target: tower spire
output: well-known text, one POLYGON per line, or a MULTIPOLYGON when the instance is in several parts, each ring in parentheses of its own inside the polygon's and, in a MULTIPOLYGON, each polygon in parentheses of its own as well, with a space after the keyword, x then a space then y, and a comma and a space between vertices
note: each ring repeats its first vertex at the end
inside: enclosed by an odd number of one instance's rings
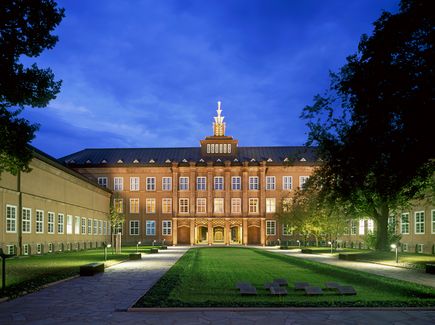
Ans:
POLYGON ((214 136, 225 136, 225 123, 223 122, 224 118, 221 114, 222 110, 221 109, 221 101, 219 101, 217 102, 218 106, 217 111, 217 116, 214 117, 214 121, 213 126, 214 136))

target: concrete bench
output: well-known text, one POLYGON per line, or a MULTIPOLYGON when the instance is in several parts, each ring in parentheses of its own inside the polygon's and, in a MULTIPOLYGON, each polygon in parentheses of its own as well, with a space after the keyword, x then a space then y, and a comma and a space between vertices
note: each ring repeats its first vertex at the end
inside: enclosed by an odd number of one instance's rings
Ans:
POLYGON ((158 248, 151 248, 150 251, 151 255, 152 254, 158 253, 158 248))
POLYGON ((91 263, 89 264, 88 264, 80 266, 80 276, 92 276, 98 273, 100 273, 104 272, 104 263, 91 263))
POLYGON ((142 254, 140 253, 132 253, 130 254, 129 255, 129 260, 140 260, 142 258, 142 254))
POLYGON ((271 288, 270 286, 270 294, 276 296, 283 296, 288 294, 287 290, 285 288, 281 287, 276 287, 272 286, 271 288))
POLYGON ((164 245, 160 247, 161 250, 165 250, 168 248, 166 247, 168 246, 164 245))
POLYGON ((312 286, 308 286, 304 288, 305 292, 306 295, 310 296, 314 296, 323 295, 323 290, 319 287, 312 286))

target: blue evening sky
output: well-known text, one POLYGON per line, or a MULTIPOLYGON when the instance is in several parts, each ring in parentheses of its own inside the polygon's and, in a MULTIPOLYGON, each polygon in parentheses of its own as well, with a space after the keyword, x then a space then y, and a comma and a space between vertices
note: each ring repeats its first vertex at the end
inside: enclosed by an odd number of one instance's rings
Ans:
POLYGON ((356 51, 360 35, 372 31, 374 22, 384 10, 397 12, 398 0, 258 0, 159 0, 147 1, 93 0, 59 1, 66 11, 66 16, 56 31, 59 41, 53 50, 45 51, 36 61, 40 67, 52 67, 57 79, 63 79, 61 94, 44 109, 26 109, 24 115, 29 121, 40 123, 41 127, 32 144, 51 155, 58 157, 86 148, 113 147, 176 147, 199 146, 199 140, 212 133, 211 123, 216 109, 216 102, 220 99, 227 126, 227 134, 237 138, 241 146, 303 145, 306 139, 307 128, 299 116, 304 106, 312 103, 313 96, 324 91, 329 84, 329 70, 335 71, 345 63, 345 58, 356 51))

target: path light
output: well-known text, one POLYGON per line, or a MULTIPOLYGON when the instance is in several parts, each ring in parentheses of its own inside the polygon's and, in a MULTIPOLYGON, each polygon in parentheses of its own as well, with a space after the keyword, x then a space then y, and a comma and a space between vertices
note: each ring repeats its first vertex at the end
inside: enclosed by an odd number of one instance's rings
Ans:
POLYGON ((281 242, 279 238, 277 239, 278 243, 278 246, 281 246, 281 242))
POLYGON ((301 248, 301 244, 300 240, 295 241, 298 243, 299 247, 299 250, 301 248))
POLYGON ((141 243, 141 241, 139 241, 138 240, 137 245, 136 253, 138 253, 138 247, 141 243))
POLYGON ((107 258, 107 248, 110 248, 111 246, 111 244, 106 244, 108 243, 103 242, 104 252, 104 259, 106 262, 107 258))
POLYGON ((333 242, 332 241, 328 241, 329 246, 330 244, 331 250, 331 254, 333 254, 333 242))
POLYGON ((395 249, 396 263, 398 263, 398 245, 394 244, 392 244, 389 246, 393 249, 395 249))
POLYGON ((152 246, 155 246, 156 240, 153 240, 152 246))

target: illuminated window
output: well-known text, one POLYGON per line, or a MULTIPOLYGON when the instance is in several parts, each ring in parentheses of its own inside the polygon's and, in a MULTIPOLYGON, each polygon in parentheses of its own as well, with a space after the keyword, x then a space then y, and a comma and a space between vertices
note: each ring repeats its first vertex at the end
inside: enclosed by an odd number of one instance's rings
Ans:
POLYGON ((256 176, 250 176, 249 179, 249 190, 258 190, 259 188, 259 178, 256 176))
POLYGON ((424 234, 425 232, 425 223, 424 225, 425 219, 424 221, 425 217, 424 211, 417 211, 419 212, 415 212, 415 234, 424 234))
POLYGON ((224 198, 214 198, 214 213, 224 213, 224 198))
POLYGON ((189 190, 189 178, 187 177, 180 177, 179 180, 179 190, 189 190))
POLYGON ((189 213, 189 199, 187 198, 180 198, 179 201, 179 212, 182 213, 189 213))
POLYGON ((163 177, 162 180, 162 190, 165 191, 171 191, 172 189, 172 178, 170 177, 163 177))
POLYGON ((10 205, 6 205, 6 232, 9 233, 14 233, 16 232, 17 212, 17 207, 15 206, 10 205))
POLYGON ((47 223, 48 221, 47 233, 52 234, 54 234, 55 213, 51 212, 48 212, 47 223))
POLYGON ((275 176, 267 176, 266 179, 266 190, 275 190, 275 176))
POLYGON ((93 233, 94 235, 98 235, 98 220, 94 219, 93 222, 93 233))
POLYGON ((274 198, 266 198, 266 212, 269 213, 275 213, 276 211, 276 199, 274 198))
POLYGON ((207 144, 207 153, 210 153, 210 144, 207 144))
POLYGON ((67 234, 72 234, 73 230, 73 216, 71 215, 67 215, 67 234))
POLYGON ((31 209, 27 208, 23 208, 22 211, 22 232, 25 233, 31 233, 31 209))
POLYGON ((285 190, 291 190, 292 188, 292 176, 283 176, 283 180, 282 189, 285 190))
POLYGON ((226 145, 228 146, 228 153, 231 153, 231 144, 226 145))
POLYGON ((92 219, 88 219, 87 224, 88 235, 92 235, 92 224, 93 220, 92 219))
POLYGON ((64 232, 64 214, 59 213, 58 216, 58 230, 57 228, 58 234, 63 234, 64 232))
POLYGON ((359 219, 359 235, 364 235, 365 231, 365 220, 361 219, 360 221, 359 219))
POLYGON ((249 213, 258 213, 259 207, 259 202, 258 198, 249 198, 249 213))
POLYGON ((206 213, 206 198, 197 198, 197 205, 196 207, 197 213, 206 213))
POLYGON ((123 177, 114 177, 114 190, 117 191, 122 191, 123 189, 123 177))
POLYGON ((151 214, 156 213, 156 202, 155 198, 147 198, 146 201, 146 213, 150 213, 151 214))
POLYGON ((232 198, 231 201, 231 212, 236 214, 241 213, 241 199, 239 198, 232 198))
POLYGON ((123 213, 123 199, 114 199, 114 208, 117 213, 123 213))
POLYGON ((162 213, 169 214, 167 213, 172 213, 172 198, 163 198, 162 201, 162 213))
POLYGON ((130 213, 139 213, 139 198, 130 198, 130 213))
POLYGON ((140 187, 140 182, 139 177, 130 177, 130 191, 139 191, 140 187))

